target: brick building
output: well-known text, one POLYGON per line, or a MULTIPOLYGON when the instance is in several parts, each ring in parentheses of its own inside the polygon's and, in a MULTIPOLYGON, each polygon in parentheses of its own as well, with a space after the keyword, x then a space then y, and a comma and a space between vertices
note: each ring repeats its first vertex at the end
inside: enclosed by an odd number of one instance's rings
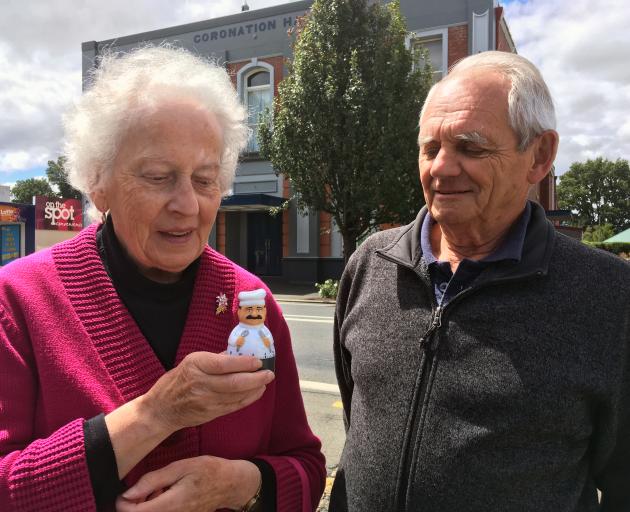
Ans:
MULTIPOLYGON (((249 122, 254 134, 238 166, 232 194, 222 201, 216 224, 209 241, 211 245, 248 270, 263 276, 279 276, 290 281, 313 282, 339 276, 343 266, 341 236, 328 214, 314 211, 302 216, 293 205, 275 218, 268 214, 269 207, 281 205, 290 195, 289 184, 282 175, 276 176, 271 164, 259 157, 256 136, 258 113, 270 104, 286 71, 284 60, 292 55, 287 30, 309 9, 312 0, 294 2, 257 10, 247 10, 228 16, 99 42, 93 41, 82 43, 84 77, 97 60, 98 54, 108 48, 125 51, 147 42, 158 44, 165 41, 188 48, 196 53, 213 57, 224 63, 232 75, 235 87, 250 112, 249 122)), ((408 40, 409 48, 426 47, 434 70, 435 80, 439 80, 455 62, 468 55, 487 50, 516 51, 503 11, 497 0, 442 0, 438 2, 424 2, 416 0, 401 0, 400 5, 410 33, 408 40)), ((531 196, 543 203, 546 209, 554 209, 554 180, 551 175, 531 196)))

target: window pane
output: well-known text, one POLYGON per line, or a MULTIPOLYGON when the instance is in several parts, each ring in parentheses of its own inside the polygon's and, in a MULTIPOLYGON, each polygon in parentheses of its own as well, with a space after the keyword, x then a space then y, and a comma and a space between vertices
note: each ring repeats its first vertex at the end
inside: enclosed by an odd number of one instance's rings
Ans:
POLYGON ((331 252, 330 256, 339 258, 343 256, 342 247, 343 245, 342 236, 336 223, 333 217, 331 220, 331 231, 330 238, 331 248, 331 252))
POLYGON ((266 88, 268 89, 249 91, 247 93, 248 124, 252 132, 247 148, 247 152, 258 152, 259 148, 257 140, 258 124, 260 115, 266 108, 271 106, 272 102, 271 87, 266 88))
POLYGON ((247 152, 258 152, 259 150, 257 139, 258 126, 260 114, 272 105, 273 94, 270 82, 270 73, 266 71, 257 71, 247 77, 245 91, 245 101, 248 113, 248 125, 252 132, 247 148, 247 152))
POLYGON ((258 124, 250 124, 249 127, 252 131, 249 139, 247 143, 246 152, 249 153, 256 153, 260 150, 258 142, 258 124))
POLYGON ((300 254, 305 254, 309 253, 309 241, 310 235, 309 231, 310 217, 308 211, 303 215, 298 210, 297 214, 296 225, 296 252, 300 254))
POLYGON ((271 92, 268 88, 267 90, 249 91, 247 95, 248 123, 256 123, 261 112, 263 112, 266 108, 271 106, 271 92))
POLYGON ((247 80, 247 87, 266 85, 270 84, 270 76, 269 72, 263 71, 259 71, 249 76, 247 80))
MULTIPOLYGON (((420 48, 426 48, 433 72, 434 81, 440 80, 442 77, 442 72, 444 69, 444 63, 442 60, 442 37, 429 37, 431 38, 420 39, 416 39, 414 43, 414 50, 419 52, 420 48)), ((418 60, 418 65, 423 68, 425 60, 421 56, 418 60)))

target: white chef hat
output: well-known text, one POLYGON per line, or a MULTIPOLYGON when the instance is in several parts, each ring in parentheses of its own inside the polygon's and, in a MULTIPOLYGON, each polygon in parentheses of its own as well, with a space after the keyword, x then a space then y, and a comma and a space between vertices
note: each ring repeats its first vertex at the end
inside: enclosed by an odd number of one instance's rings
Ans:
POLYGON ((265 304, 266 291, 263 289, 256 289, 258 290, 240 292, 238 295, 239 307, 260 306, 264 306, 265 304))

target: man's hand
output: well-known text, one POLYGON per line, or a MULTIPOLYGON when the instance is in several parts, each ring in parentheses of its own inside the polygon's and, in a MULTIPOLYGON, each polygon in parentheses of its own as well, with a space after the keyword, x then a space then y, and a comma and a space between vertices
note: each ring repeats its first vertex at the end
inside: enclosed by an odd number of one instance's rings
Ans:
POLYGON ((249 461, 239 460, 234 461, 210 456, 202 456, 174 462, 163 468, 146 474, 132 487, 120 496, 116 502, 116 512, 210 512, 221 508, 240 509, 253 497, 260 485, 261 476, 257 467, 249 461))
POLYGON ((245 343, 245 339, 243 336, 239 336, 236 341, 236 347, 240 349, 244 344, 245 343))

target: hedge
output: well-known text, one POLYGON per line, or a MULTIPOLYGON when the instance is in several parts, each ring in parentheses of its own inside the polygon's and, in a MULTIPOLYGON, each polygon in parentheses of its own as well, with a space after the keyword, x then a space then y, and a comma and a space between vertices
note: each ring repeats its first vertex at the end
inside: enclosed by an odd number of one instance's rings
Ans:
POLYGON ((630 242, 615 242, 611 243, 597 242, 583 242, 590 246, 604 250, 625 257, 627 260, 630 256, 630 242))

